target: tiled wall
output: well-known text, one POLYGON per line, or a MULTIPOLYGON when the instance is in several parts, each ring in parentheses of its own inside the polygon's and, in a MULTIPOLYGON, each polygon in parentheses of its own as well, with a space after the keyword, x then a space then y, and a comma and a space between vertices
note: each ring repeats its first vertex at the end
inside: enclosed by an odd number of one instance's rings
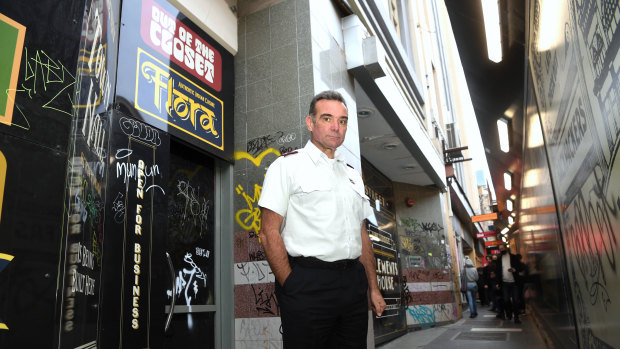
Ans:
POLYGON ((239 51, 235 59, 235 137, 234 196, 235 230, 234 234, 235 338, 237 348, 281 347, 279 310, 274 293, 273 278, 257 234, 261 223, 260 211, 257 205, 266 169, 281 154, 303 147, 309 138, 304 119, 308 112, 309 103, 315 93, 328 89, 338 90, 345 97, 349 111, 349 125, 344 146, 340 148, 351 165, 361 171, 358 131, 353 80, 347 72, 341 23, 333 4, 328 0, 287 0, 239 19, 239 51))
POLYGON ((235 58, 235 126, 234 207, 235 217, 234 262, 235 339, 237 348, 264 348, 281 347, 279 310, 274 293, 273 278, 258 237, 261 221, 260 212, 257 205, 266 168, 281 154, 304 146, 309 134, 304 123, 307 107, 314 93, 313 83, 308 0, 287 0, 239 19, 239 52, 235 58))

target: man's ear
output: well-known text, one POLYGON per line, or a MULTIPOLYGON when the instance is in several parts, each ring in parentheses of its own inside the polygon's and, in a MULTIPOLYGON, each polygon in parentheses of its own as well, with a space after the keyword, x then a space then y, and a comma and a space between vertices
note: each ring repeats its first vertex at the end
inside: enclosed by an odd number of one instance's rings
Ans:
POLYGON ((311 133, 313 131, 314 123, 311 116, 309 115, 307 115, 305 120, 307 128, 311 133))

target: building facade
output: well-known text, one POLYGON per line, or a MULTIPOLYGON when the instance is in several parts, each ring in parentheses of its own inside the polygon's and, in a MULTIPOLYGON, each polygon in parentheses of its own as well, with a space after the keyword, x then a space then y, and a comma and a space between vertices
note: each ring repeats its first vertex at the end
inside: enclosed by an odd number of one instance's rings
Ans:
POLYGON ((167 347, 248 348, 281 346, 279 311, 273 285, 274 279, 261 248, 259 199, 265 170, 281 154, 303 147, 310 137, 304 122, 311 96, 326 89, 338 90, 346 99, 350 117, 346 140, 341 149, 350 165, 362 173, 376 218, 367 222, 376 258, 378 282, 389 307, 380 318, 369 312, 369 345, 385 342, 415 328, 427 328, 460 319, 462 306, 458 283, 462 256, 476 250, 475 233, 482 230, 470 220, 479 209, 473 168, 466 158, 468 118, 473 115, 445 8, 441 2, 292 0, 252 2, 165 0, 120 1, 116 0, 62 1, 49 0, 36 3, 4 3, 0 6, 3 70, 0 81, 6 93, 0 102, 0 347, 167 347), (32 336, 32 326, 42 330, 32 336))

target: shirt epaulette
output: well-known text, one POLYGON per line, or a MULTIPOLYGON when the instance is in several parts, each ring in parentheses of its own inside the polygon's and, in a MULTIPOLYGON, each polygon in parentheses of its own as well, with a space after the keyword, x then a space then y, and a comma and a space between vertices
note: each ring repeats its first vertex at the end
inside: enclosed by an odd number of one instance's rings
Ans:
POLYGON ((280 155, 284 157, 286 156, 296 154, 299 152, 297 151, 293 151, 289 152, 286 153, 280 155))

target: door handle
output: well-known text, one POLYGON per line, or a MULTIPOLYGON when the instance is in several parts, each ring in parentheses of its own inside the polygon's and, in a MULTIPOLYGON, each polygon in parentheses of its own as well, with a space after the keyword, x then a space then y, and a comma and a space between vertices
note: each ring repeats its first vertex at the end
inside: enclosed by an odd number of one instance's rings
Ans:
POLYGON ((172 283, 172 298, 170 307, 170 311, 168 315, 166 320, 164 332, 167 332, 168 328, 169 328, 173 313, 174 313, 174 309, 176 300, 176 281, 175 277, 173 264, 169 253, 167 251, 166 254, 167 260, 171 275, 172 283))

